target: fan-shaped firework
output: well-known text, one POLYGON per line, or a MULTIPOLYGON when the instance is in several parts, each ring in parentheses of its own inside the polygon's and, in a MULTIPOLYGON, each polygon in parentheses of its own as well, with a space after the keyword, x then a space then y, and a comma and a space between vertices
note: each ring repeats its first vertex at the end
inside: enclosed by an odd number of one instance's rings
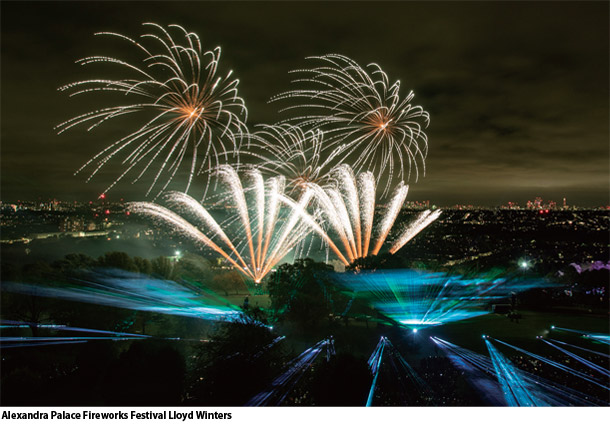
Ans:
POLYGON ((307 183, 325 184, 330 177, 330 173, 334 165, 335 153, 323 154, 324 148, 324 134, 319 130, 304 131, 298 127, 284 124, 282 125, 263 125, 260 130, 250 135, 248 149, 240 149, 240 156, 245 159, 251 159, 254 164, 263 171, 274 174, 281 174, 287 178, 289 188, 304 188, 307 183))
MULTIPOLYGON (((166 199, 169 209, 154 203, 140 202, 127 204, 133 212, 151 216, 154 220, 171 227, 173 231, 215 251, 242 273, 259 283, 272 268, 302 239, 313 230, 324 236, 324 232, 311 216, 304 211, 312 197, 312 191, 306 191, 297 203, 283 194, 285 178, 280 176, 269 179, 265 182, 260 172, 256 170, 249 171, 249 187, 244 187, 234 168, 224 165, 218 168, 219 177, 228 190, 222 194, 224 207, 231 212, 228 219, 220 223, 198 202, 183 192, 167 192, 166 199), (192 218, 194 222, 189 222, 185 217, 192 218)), ((325 238, 330 247, 335 246, 329 239, 325 238)))
POLYGON ((245 122, 247 112, 244 102, 237 94, 238 79, 231 79, 232 70, 222 77, 217 74, 221 51, 219 47, 211 51, 203 52, 198 35, 176 25, 171 25, 166 29, 156 24, 143 24, 152 27, 153 32, 141 35, 141 42, 116 33, 96 33, 117 37, 132 44, 140 53, 140 63, 133 63, 106 56, 91 56, 76 62, 82 65, 103 63, 119 66, 123 71, 133 75, 122 79, 95 79, 80 81, 60 87, 60 91, 72 91, 71 95, 93 92, 113 92, 125 95, 130 102, 85 113, 58 125, 59 133, 85 123, 90 131, 110 119, 142 112, 140 127, 107 147, 82 166, 77 172, 89 166, 93 169, 88 181, 110 160, 124 154, 123 164, 125 169, 106 191, 133 170, 134 182, 139 180, 153 165, 159 164, 147 194, 158 184, 162 186, 160 193, 165 189, 179 171, 184 160, 190 164, 186 187, 188 191, 195 174, 208 171, 218 163, 220 156, 227 160, 227 145, 236 146, 235 135, 247 133, 245 122))
MULTIPOLYGON (((396 188, 385 213, 376 227, 374 223, 375 209, 375 178, 371 172, 360 173, 357 179, 350 167, 346 165, 342 165, 335 170, 336 182, 334 186, 325 188, 311 183, 308 187, 313 190, 318 204, 329 229, 334 231, 341 242, 345 255, 334 250, 343 260, 347 259, 351 262, 358 258, 377 254, 386 240, 391 229, 394 224, 407 196, 408 187, 401 182, 396 188)), ((441 210, 430 211, 426 210, 419 215, 415 221, 405 225, 392 245, 389 251, 393 254, 440 216, 441 210)))
MULTIPOLYGON (((411 91, 405 99, 399 96, 400 81, 390 84, 387 76, 377 64, 370 64, 367 71, 350 58, 335 54, 309 58, 323 62, 319 67, 294 71, 307 75, 295 82, 313 86, 289 91, 276 96, 271 100, 292 99, 304 99, 303 104, 286 107, 283 111, 296 109, 304 113, 287 121, 306 128, 313 127, 320 128, 327 134, 329 150, 341 149, 336 163, 350 162, 356 171, 372 171, 379 183, 387 167, 390 176, 402 181, 408 180, 413 166, 417 178, 419 174, 418 161, 424 169, 427 152, 427 137, 423 130, 429 123, 429 115, 422 107, 410 104, 415 94, 411 91)), ((383 194, 387 194, 392 184, 392 179, 388 179, 383 194)))

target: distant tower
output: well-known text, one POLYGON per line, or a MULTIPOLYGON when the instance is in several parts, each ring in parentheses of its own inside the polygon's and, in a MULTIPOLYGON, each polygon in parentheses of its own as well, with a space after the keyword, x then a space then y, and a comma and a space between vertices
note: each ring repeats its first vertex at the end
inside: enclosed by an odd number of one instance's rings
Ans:
POLYGON ((564 209, 567 208, 566 197, 563 197, 563 207, 564 209))

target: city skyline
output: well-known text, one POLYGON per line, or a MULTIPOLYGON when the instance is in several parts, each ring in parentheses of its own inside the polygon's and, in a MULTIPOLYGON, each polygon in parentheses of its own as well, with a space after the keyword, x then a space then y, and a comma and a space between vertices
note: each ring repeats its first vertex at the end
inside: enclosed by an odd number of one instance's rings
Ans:
MULTIPOLYGON (((438 205, 429 200, 406 200, 400 208, 405 210, 424 208, 463 209, 516 209, 537 210, 541 208, 560 209, 610 209, 609 205, 589 206, 581 206, 569 203, 568 199, 564 197, 557 201, 536 196, 527 200, 517 201, 511 200, 502 201, 496 205, 479 205, 463 203, 458 203, 450 205, 438 205)), ((65 200, 51 197, 47 198, 40 197, 32 199, 0 200, 0 209, 10 205, 14 205, 18 208, 23 209, 31 209, 35 207, 51 209, 51 206, 77 208, 108 205, 125 206, 129 201, 122 198, 113 199, 105 196, 104 197, 91 200, 75 200, 71 199, 65 200)), ((204 201, 201 205, 210 207, 217 206, 217 202, 204 201)), ((387 206, 387 203, 376 203, 376 208, 387 206)))
MULTIPOLYGON (((198 3, 79 3, 21 4, 10 2, 2 4, 2 200, 53 198, 87 201, 97 197, 117 172, 110 169, 86 185, 84 175, 72 175, 83 163, 117 137, 121 125, 108 125, 89 133, 79 129, 57 136, 52 127, 78 114, 100 106, 94 96, 70 99, 56 88, 77 79, 97 77, 98 72, 79 68, 73 61, 86 56, 112 51, 116 45, 93 35, 96 31, 115 31, 132 36, 141 35, 141 22, 178 23, 200 34, 205 48, 223 47, 223 60, 240 80, 239 91, 250 111, 249 126, 281 120, 276 104, 266 104, 271 97, 290 88, 290 71, 306 66, 305 56, 336 52, 351 56, 363 65, 374 61, 384 68, 391 81, 401 80, 403 97, 413 88, 416 102, 431 113, 426 177, 411 182, 407 201, 428 200, 439 206, 463 205, 496 206, 515 200, 521 204, 538 196, 559 201, 565 196, 572 206, 608 206, 608 42, 607 3, 484 4, 460 3, 384 3, 379 6, 386 16, 410 16, 407 28, 369 19, 369 4, 323 3, 314 11, 308 4, 198 3)), ((108 193, 109 199, 146 200, 144 187, 124 184, 108 193)))

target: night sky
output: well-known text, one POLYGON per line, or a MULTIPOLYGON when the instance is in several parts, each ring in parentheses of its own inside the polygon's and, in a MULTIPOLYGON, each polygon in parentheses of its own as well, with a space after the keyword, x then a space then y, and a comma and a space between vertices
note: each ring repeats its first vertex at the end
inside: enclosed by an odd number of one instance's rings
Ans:
MULTIPOLYGON (((482 3, 356 2, 315 3, 203 2, 2 2, 1 100, 2 118, 2 200, 42 198, 93 200, 117 174, 111 167, 87 185, 84 175, 73 176, 76 169, 111 142, 126 134, 120 122, 103 126, 88 134, 83 126, 58 136, 53 126, 90 109, 105 107, 95 95, 72 98, 56 90, 60 85, 87 78, 104 77, 99 68, 78 66, 73 61, 95 54, 118 55, 128 60, 131 50, 128 46, 92 34, 98 31, 113 31, 135 37, 143 33, 141 23, 150 21, 165 25, 176 23, 200 35, 205 50, 222 46, 221 69, 232 69, 240 81, 239 90, 249 110, 248 125, 278 121, 277 105, 267 103, 270 97, 291 88, 289 71, 311 65, 304 57, 329 53, 345 54, 363 65, 376 61, 393 81, 400 79, 403 97, 412 89, 416 95, 414 101, 431 113, 426 177, 411 183, 409 200, 428 200, 438 205, 466 204, 497 205, 511 200, 522 203, 537 196, 583 206, 607 205, 609 196, 609 34, 607 2, 482 3)), ((110 193, 109 198, 144 199, 143 189, 124 182, 110 193)))

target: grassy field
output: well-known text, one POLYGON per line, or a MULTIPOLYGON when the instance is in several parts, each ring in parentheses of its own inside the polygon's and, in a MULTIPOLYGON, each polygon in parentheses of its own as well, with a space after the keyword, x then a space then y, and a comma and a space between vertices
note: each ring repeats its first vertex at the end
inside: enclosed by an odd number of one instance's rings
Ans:
MULTIPOLYGON (((559 352, 535 337, 538 336, 551 337, 564 342, 608 353, 608 347, 583 338, 574 333, 551 330, 551 325, 566 328, 606 334, 610 334, 610 323, 607 315, 559 311, 551 312, 519 311, 522 317, 519 322, 511 321, 506 315, 489 314, 457 322, 421 329, 415 334, 409 329, 399 329, 370 322, 368 328, 363 321, 350 320, 346 327, 341 321, 330 325, 324 322, 311 332, 300 331, 291 326, 278 326, 278 333, 287 335, 287 341, 295 352, 300 352, 318 341, 331 335, 335 338, 337 352, 348 352, 362 356, 368 356, 373 350, 380 336, 384 335, 397 342, 402 340, 408 344, 409 352, 405 357, 414 364, 426 356, 435 355, 435 348, 429 336, 436 336, 473 351, 487 355, 487 349, 482 336, 484 334, 541 355, 553 355, 559 352)), ((249 303, 252 307, 259 306, 266 309, 270 304, 268 295, 249 295, 249 303)), ((226 296, 229 301, 238 306, 242 305, 246 294, 226 296)), ((502 347, 502 351, 510 355, 513 351, 506 347, 502 347)))

